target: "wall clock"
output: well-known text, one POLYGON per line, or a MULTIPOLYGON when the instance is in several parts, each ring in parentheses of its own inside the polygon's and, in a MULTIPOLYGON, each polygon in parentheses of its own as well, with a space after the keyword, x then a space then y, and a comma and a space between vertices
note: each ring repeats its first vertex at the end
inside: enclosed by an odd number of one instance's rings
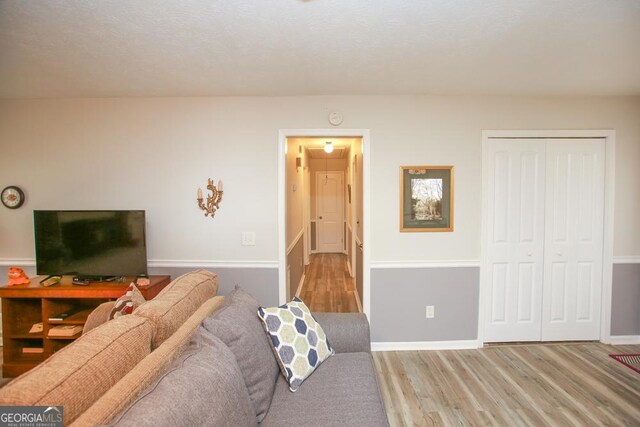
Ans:
POLYGON ((1 199, 4 206, 11 209, 16 209, 22 206, 25 200, 24 192, 20 188, 16 186, 8 186, 2 190, 1 195, 1 199))

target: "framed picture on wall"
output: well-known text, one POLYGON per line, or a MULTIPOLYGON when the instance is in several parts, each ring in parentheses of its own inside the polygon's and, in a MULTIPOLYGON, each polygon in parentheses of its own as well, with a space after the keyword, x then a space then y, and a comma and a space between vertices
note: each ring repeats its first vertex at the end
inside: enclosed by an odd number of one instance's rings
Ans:
POLYGON ((452 232, 454 215, 454 166, 400 166, 400 232, 452 232))

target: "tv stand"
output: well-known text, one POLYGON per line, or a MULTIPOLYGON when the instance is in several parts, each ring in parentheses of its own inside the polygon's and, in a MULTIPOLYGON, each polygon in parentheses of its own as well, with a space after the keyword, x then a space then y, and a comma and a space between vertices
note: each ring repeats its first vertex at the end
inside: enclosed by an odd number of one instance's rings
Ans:
MULTIPOLYGON (((90 282, 83 286, 73 285, 73 276, 63 276, 58 284, 47 287, 40 285, 42 277, 32 277, 30 284, 10 286, 0 285, 0 296, 2 304, 3 356, 2 377, 16 377, 42 362, 58 350, 80 337, 81 333, 71 337, 49 337, 48 333, 50 328, 57 325, 83 325, 93 309, 103 302, 115 299, 124 294, 130 283, 137 278, 128 276, 125 280, 110 282, 90 282), (32 325, 43 322, 43 329, 31 331, 32 325), (70 314, 62 320, 56 318, 62 313, 70 314)), ((170 283, 170 276, 149 276, 149 284, 139 286, 140 291, 147 301, 153 298, 170 283)))

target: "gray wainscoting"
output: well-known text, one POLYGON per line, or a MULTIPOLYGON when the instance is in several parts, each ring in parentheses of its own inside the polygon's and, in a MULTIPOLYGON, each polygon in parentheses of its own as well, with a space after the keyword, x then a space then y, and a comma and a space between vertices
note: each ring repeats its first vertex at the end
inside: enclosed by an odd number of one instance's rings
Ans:
POLYGON ((427 268, 371 268, 371 334, 373 342, 391 342, 473 340, 477 339, 479 293, 479 267, 431 267, 427 268), (435 318, 426 320, 425 313, 427 305, 435 305, 435 318))
POLYGON ((290 268, 290 289, 288 290, 287 301, 290 301, 294 297, 300 281, 304 273, 304 248, 303 243, 304 239, 301 237, 288 255, 287 258, 287 264, 290 268))
POLYGON ((640 264, 637 263, 633 264, 613 264, 612 300, 611 335, 615 336, 620 335, 640 335, 640 264))
MULTIPOLYGON (((262 306, 274 306, 278 305, 278 268, 254 268, 240 267, 208 268, 204 268, 218 274, 219 284, 218 295, 224 295, 233 290, 236 284, 239 285, 254 296, 262 306)), ((161 275, 166 274, 171 275, 172 280, 183 274, 187 273, 197 268, 169 267, 153 267, 149 269, 149 274, 156 275, 161 275)))
MULTIPOLYGON (((261 304, 267 306, 273 306, 278 304, 278 268, 257 268, 237 267, 209 268, 205 268, 218 274, 219 278, 219 294, 223 295, 229 292, 238 284, 256 297, 261 304)), ((171 267, 151 267, 148 274, 169 275, 174 279, 181 275, 197 269, 195 268, 171 267)), ((0 266, 0 277, 2 277, 1 283, 5 285, 8 271, 8 266, 0 266)), ((35 266, 24 267, 25 272, 32 278, 36 276, 35 270, 35 266)))

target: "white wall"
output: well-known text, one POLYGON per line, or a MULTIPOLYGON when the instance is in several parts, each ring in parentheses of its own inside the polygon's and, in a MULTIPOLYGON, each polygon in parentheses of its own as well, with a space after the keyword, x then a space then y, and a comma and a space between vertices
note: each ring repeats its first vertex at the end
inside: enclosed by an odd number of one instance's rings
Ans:
POLYGON ((372 261, 478 259, 480 255, 481 130, 486 129, 617 129, 617 149, 615 235, 614 256, 640 256, 640 188, 640 98, 555 98, 465 97, 343 97, 331 97, 116 99, 0 101, 0 186, 19 184, 27 193, 27 204, 16 212, 0 207, 0 259, 33 258, 32 209, 147 209, 149 259, 275 261, 277 257, 277 154, 278 130, 288 128, 329 128, 326 115, 333 110, 341 111, 346 119, 341 127, 371 129, 371 169, 372 261), (455 233, 398 233, 398 173, 400 165, 455 165, 455 233), (215 219, 205 218, 196 206, 196 191, 209 177, 225 181, 225 195, 215 219), (242 247, 240 241, 241 231, 256 231, 257 246, 242 247))
POLYGON ((291 245, 302 230, 304 225, 303 216, 304 190, 304 180, 305 168, 309 168, 307 150, 298 150, 302 146, 302 142, 295 138, 287 139, 287 150, 285 167, 286 181, 286 201, 287 213, 286 222, 287 226, 286 235, 286 243, 288 248, 291 245), (296 160, 299 156, 301 160, 301 166, 296 168, 296 160))

